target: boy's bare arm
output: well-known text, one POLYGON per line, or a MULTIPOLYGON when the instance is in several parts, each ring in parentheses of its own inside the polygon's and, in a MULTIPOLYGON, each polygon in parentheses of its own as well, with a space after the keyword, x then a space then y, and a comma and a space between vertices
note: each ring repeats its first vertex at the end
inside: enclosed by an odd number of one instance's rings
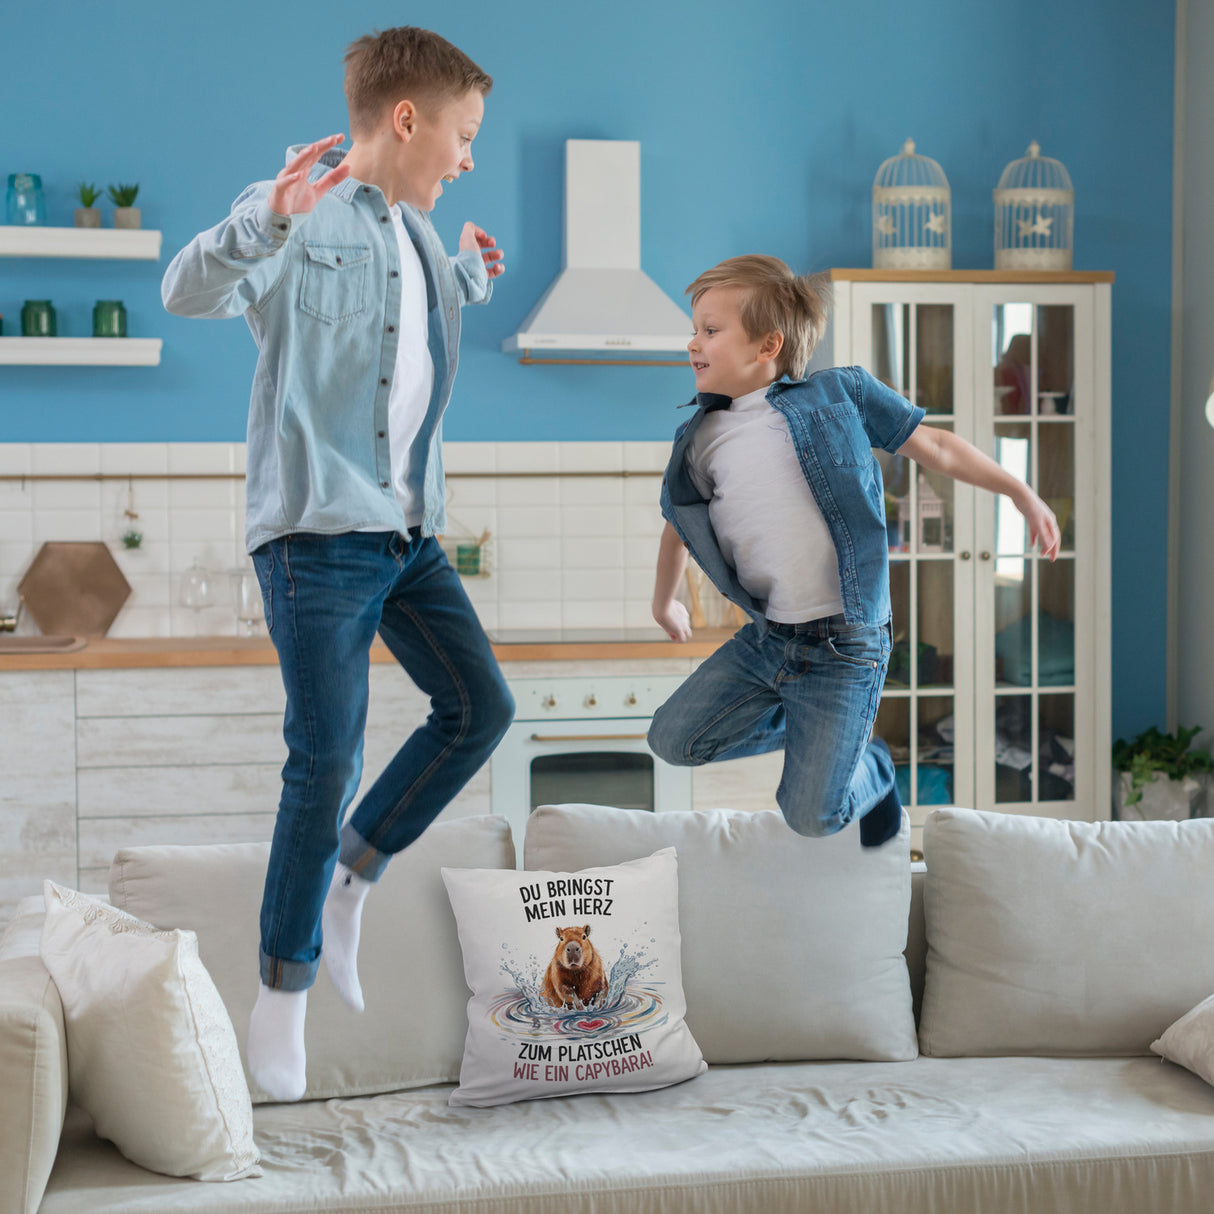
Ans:
POLYGON ((1054 561, 1060 548, 1060 531, 1054 514, 1033 489, 1009 473, 994 460, 954 433, 938 427, 919 425, 898 451, 924 467, 975 486, 1008 496, 1029 524, 1030 542, 1038 542, 1043 555, 1054 561))
POLYGON ((683 577, 687 566, 688 552, 674 528, 667 521, 661 537, 656 572, 652 608, 654 619, 674 641, 688 641, 692 634, 689 614, 686 607, 674 597, 683 577))

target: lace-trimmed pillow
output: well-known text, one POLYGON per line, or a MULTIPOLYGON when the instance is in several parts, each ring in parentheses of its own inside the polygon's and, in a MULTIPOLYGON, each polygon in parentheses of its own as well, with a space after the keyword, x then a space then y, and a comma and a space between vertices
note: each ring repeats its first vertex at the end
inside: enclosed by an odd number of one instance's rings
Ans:
POLYGON ((71 1096, 92 1116, 98 1136, 111 1140, 129 1160, 159 1173, 219 1182, 261 1174, 253 1138, 252 1108, 233 1027, 211 978, 199 959, 195 933, 181 930, 162 931, 107 904, 47 881, 44 886, 46 917, 40 944, 41 956, 58 989, 65 1012, 71 1096))

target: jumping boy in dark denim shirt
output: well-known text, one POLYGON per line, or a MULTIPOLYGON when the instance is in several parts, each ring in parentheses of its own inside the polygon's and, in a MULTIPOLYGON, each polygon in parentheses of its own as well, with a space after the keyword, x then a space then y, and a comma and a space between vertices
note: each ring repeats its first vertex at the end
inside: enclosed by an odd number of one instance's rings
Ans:
POLYGON ((891 757, 884 742, 870 740, 891 647, 888 553, 882 479, 873 446, 909 457, 923 467, 1012 498, 1048 559, 1056 558, 1061 539, 1055 516, 1033 490, 950 430, 919 425, 925 413, 860 368, 833 368, 803 379, 806 364, 825 327, 829 298, 815 280, 796 276, 777 258, 745 255, 718 264, 691 284, 694 335, 688 346, 700 407, 677 434, 661 492, 664 518, 653 601, 653 616, 672 638, 685 641, 691 634, 687 609, 674 598, 690 553, 719 590, 753 619, 701 665, 655 715, 648 738, 654 752, 672 764, 692 765, 785 749, 784 771, 775 798, 791 828, 803 835, 826 836, 859 819, 861 844, 877 846, 898 833, 902 814, 891 757))

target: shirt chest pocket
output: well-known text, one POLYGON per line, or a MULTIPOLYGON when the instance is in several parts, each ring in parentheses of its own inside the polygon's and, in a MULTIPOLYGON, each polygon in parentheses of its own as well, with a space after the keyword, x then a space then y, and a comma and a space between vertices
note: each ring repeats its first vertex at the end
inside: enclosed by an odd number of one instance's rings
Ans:
POLYGON ((356 315, 367 307, 370 248, 365 245, 328 245, 304 242, 304 263, 300 289, 299 306, 302 311, 326 323, 336 323, 356 315))
POLYGON ((867 467, 873 459, 872 449, 856 406, 849 401, 826 406, 813 412, 812 417, 817 434, 832 464, 841 467, 867 467))

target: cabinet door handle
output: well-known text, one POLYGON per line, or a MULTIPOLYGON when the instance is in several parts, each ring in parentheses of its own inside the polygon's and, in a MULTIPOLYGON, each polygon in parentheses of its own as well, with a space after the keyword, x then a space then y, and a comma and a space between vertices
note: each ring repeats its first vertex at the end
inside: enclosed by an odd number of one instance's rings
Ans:
POLYGON ((971 559, 971 553, 968 550, 960 552, 959 556, 962 561, 967 561, 971 559))
POLYGON ((988 551, 982 551, 980 554, 980 559, 984 561, 989 561, 991 558, 991 553, 988 551))

